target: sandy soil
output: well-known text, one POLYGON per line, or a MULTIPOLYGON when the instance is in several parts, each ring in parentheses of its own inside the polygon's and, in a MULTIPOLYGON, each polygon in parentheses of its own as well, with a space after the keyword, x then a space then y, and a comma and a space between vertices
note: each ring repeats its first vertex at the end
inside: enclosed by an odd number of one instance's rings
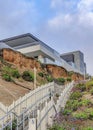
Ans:
MULTIPOLYGON (((7 82, 3 80, 2 79, 0 76, 0 102, 1 102, 5 105, 7 106, 11 104, 12 104, 12 102, 18 99, 18 98, 23 96, 30 91, 30 90, 23 87, 19 85, 14 84, 16 83, 11 82, 7 82)), ((29 85, 26 87, 30 86, 28 87, 31 88, 31 86, 28 82, 29 85)), ((24 83, 24 85, 25 87, 27 83, 24 83)), ((22 84, 23 86, 23 83, 22 84)))
POLYGON ((93 103, 93 96, 90 94, 86 94, 82 97, 84 97, 84 99, 88 99, 89 100, 93 103))

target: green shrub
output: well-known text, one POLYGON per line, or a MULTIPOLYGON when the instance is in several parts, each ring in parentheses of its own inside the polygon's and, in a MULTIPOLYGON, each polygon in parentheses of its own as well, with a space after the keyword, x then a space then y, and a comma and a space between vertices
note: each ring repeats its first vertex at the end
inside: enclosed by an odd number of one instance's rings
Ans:
POLYGON ((68 109, 64 109, 63 113, 61 114, 66 115, 72 114, 71 113, 72 111, 68 109))
POLYGON ((74 99, 72 100, 78 99, 82 97, 82 93, 81 93, 77 91, 75 92, 73 92, 70 97, 70 99, 74 99))
POLYGON ((12 76, 16 78, 19 78, 20 76, 20 72, 19 74, 18 70, 13 70, 12 72, 12 76))
POLYGON ((2 76, 4 80, 8 81, 12 81, 12 80, 11 76, 7 74, 3 74, 2 76))
POLYGON ((54 125, 50 128, 48 129, 51 130, 66 130, 64 127, 56 124, 54 125))
POLYGON ((12 123, 12 129, 15 130, 17 126, 17 120, 15 119, 12 123))
POLYGON ((40 77, 44 77, 44 76, 43 72, 39 72, 38 74, 40 77))
POLYGON ((88 117, 88 119, 93 120, 93 108, 86 108, 85 113, 87 113, 88 117))
POLYGON ((74 100, 71 107, 72 110, 75 111, 80 107, 78 106, 82 106, 81 105, 78 101, 79 100, 74 100))
POLYGON ((72 111, 76 111, 79 107, 80 106, 81 106, 80 102, 77 101, 79 100, 69 100, 67 103, 65 108, 71 110, 72 111))
POLYGON ((10 67, 6 66, 5 65, 2 69, 2 73, 5 74, 11 75, 11 73, 12 69, 10 67))
POLYGON ((72 80, 69 76, 66 80, 69 82, 73 81, 72 80))
POLYGON ((72 107, 73 100, 68 100, 65 107, 66 109, 70 109, 71 111, 71 105, 72 107))
MULTIPOLYGON (((17 121, 15 119, 12 123, 12 130, 15 130, 17 126, 17 121)), ((7 126, 3 129, 6 130, 11 130, 11 126, 7 126)))
POLYGON ((84 84, 77 84, 76 87, 78 89, 81 91, 85 91, 86 89, 86 85, 84 84))
POLYGON ((6 74, 12 77, 19 78, 20 76, 20 75, 17 69, 11 68, 7 66, 5 66, 4 68, 3 66, 2 73, 5 74, 6 74))
POLYGON ((49 75, 47 75, 46 78, 48 82, 52 82, 53 80, 53 78, 49 75))
POLYGON ((81 113, 75 113, 73 116, 78 119, 85 119, 85 120, 89 118, 87 117, 89 117, 87 113, 83 112, 79 112, 81 113))
POLYGON ((91 103, 90 100, 86 99, 84 100, 83 100, 79 103, 83 106, 87 106, 91 103))
POLYGON ((81 91, 85 91, 86 90, 86 86, 84 85, 83 84, 80 88, 81 91))
POLYGON ((22 75, 22 78, 27 81, 33 81, 34 79, 34 74, 33 73, 28 71, 24 71, 22 75))
POLYGON ((89 119, 92 120, 93 120, 93 112, 92 110, 89 114, 89 119))
POLYGON ((88 127, 86 128, 82 128, 82 130, 93 130, 93 127, 88 127))
POLYGON ((64 84, 65 83, 65 79, 63 78, 58 78, 58 80, 57 78, 58 82, 64 84))
POLYGON ((93 80, 91 80, 87 82, 86 85, 86 89, 89 90, 93 88, 93 80))
POLYGON ((3 129, 6 130, 11 130, 11 127, 9 126, 7 126, 3 129))

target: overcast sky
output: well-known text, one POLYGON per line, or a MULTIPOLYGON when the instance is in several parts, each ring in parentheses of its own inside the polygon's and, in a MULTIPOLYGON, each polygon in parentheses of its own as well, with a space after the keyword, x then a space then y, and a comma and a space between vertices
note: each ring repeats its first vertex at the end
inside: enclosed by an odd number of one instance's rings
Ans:
POLYGON ((93 24, 93 0, 0 0, 0 39, 2 39, 21 34, 27 33, 31 33, 47 44, 55 49, 60 53, 70 52, 71 51, 80 50, 84 53, 85 57, 85 61, 87 64, 87 72, 93 75, 93 24))

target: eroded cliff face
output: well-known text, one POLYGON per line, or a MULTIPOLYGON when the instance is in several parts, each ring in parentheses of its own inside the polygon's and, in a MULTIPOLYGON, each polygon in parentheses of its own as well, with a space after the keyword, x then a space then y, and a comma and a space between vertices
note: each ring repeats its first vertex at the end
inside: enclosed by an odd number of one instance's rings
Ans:
POLYGON ((73 73, 71 77, 73 79, 71 80, 77 81, 84 80, 84 76, 81 75, 77 73, 73 73))
POLYGON ((42 68, 39 62, 32 58, 27 57, 22 54, 19 52, 14 51, 10 49, 3 49, 2 51, 2 55, 3 59, 17 66, 18 68, 26 70, 24 69, 28 70, 26 69, 30 70, 34 68, 35 66, 39 72, 40 69, 41 71, 42 69, 42 68))
POLYGON ((67 77, 67 73, 68 74, 66 69, 65 69, 62 67, 61 67, 54 65, 46 65, 46 68, 47 70, 52 76, 54 78, 67 77))
MULTIPOLYGON (((13 64, 19 69, 23 71, 24 70, 33 70, 34 67, 36 67, 38 72, 42 72, 43 70, 43 72, 51 74, 51 75, 53 78, 57 78, 64 77, 65 78, 69 76, 67 70, 62 67, 54 65, 48 64, 49 65, 45 65, 39 64, 41 63, 37 61, 33 58, 31 58, 27 57, 19 52, 14 51, 10 49, 3 49, 0 53, 0 54, 3 58, 5 60, 12 64, 13 64)), ((83 76, 79 74, 75 73, 73 73, 71 77, 72 77, 72 79, 76 81, 81 80, 83 80, 83 76)))

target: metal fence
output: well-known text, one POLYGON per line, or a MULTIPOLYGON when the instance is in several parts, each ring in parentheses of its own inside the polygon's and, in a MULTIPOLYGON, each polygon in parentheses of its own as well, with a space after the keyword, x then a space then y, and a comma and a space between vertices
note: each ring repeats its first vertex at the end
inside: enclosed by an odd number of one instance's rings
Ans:
POLYGON ((45 103, 45 105, 43 109, 38 109, 36 118, 34 117, 29 119, 29 125, 28 130, 33 130, 31 129, 36 130, 47 130, 48 127, 52 126, 53 122, 53 119, 55 115, 56 114, 62 109, 60 108, 64 109, 66 103, 70 95, 71 91, 73 87, 73 82, 69 84, 68 84, 61 94, 58 100, 57 101, 56 105, 53 100, 53 96, 50 101, 45 103))
POLYGON ((0 130, 46 130, 48 126, 51 126, 53 122, 53 118, 56 113, 60 111, 61 108, 64 108, 65 104, 68 99, 71 92, 71 90, 73 87, 73 82, 69 84, 64 88, 64 89, 59 98, 56 104, 54 103, 53 99, 53 95, 51 94, 54 90, 54 83, 49 84, 41 87, 42 88, 38 88, 32 92, 32 94, 28 96, 23 100, 24 99, 20 99, 21 102, 20 102, 17 104, 12 103, 15 105, 13 107, 9 107, 5 116, 0 119, 0 130), (33 94, 34 96, 34 97, 32 96, 33 94), (24 107, 25 105, 25 109, 24 107))
POLYGON ((49 84, 39 87, 36 89, 27 94, 23 97, 18 99, 18 100, 14 102, 8 107, 4 106, 1 102, 2 105, 0 107, 1 116, 2 118, 0 120, 0 125, 1 129, 5 128, 7 123, 12 124, 14 123, 10 123, 10 122, 14 120, 14 121, 16 120, 17 122, 18 118, 20 121, 20 117, 21 119, 23 115, 24 117, 26 112, 26 116, 28 112, 29 114, 29 110, 31 110, 31 113, 36 107, 37 106, 38 106, 46 100, 49 99, 50 94, 53 90, 54 92, 54 83, 49 83, 49 84))

